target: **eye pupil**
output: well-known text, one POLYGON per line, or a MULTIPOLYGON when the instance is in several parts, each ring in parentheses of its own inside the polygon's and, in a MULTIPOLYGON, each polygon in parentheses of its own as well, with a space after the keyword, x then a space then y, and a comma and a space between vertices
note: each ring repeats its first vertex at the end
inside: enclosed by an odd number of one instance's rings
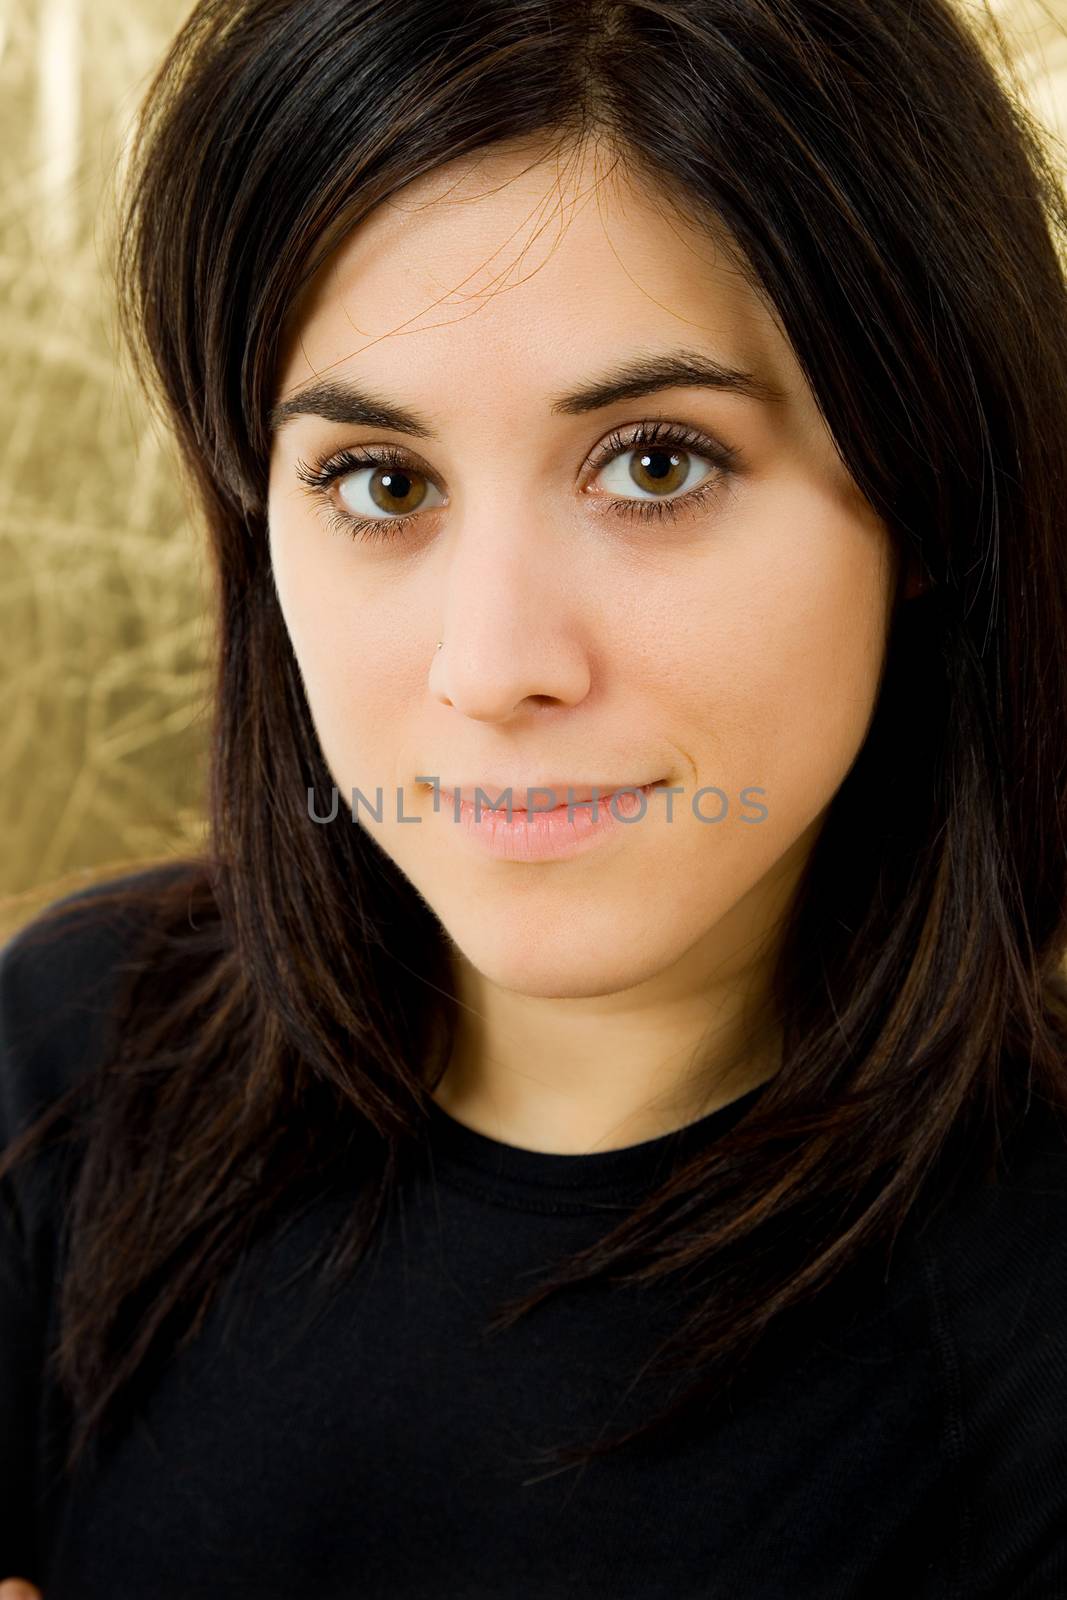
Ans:
POLYGON ((684 450, 650 449, 642 450, 630 470, 631 479, 642 488, 656 487, 674 491, 684 482, 688 473, 689 457, 684 450), (652 479, 651 485, 642 481, 642 474, 652 479))

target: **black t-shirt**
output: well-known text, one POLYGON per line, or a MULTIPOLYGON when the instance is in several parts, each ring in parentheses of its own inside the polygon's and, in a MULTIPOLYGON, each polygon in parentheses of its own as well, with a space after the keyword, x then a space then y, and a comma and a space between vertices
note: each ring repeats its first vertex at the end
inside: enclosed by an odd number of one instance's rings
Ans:
MULTIPOLYGON (((834 1298, 736 1385, 715 1418, 657 1455, 607 1457, 576 1473, 539 1474, 529 1451, 637 1421, 648 1405, 625 1410, 627 1385, 665 1323, 659 1292, 601 1285, 551 1299, 499 1337, 481 1332, 492 1308, 528 1287, 552 1261, 601 1236, 676 1154, 719 1136, 756 1101, 758 1089, 681 1131, 619 1150, 572 1156, 516 1149, 467 1128, 435 1105, 425 1163, 352 1280, 308 1328, 301 1264, 350 1203, 336 1190, 241 1260, 196 1338, 160 1371, 124 1431, 68 1483, 55 1471, 69 1419, 41 1364, 55 1333, 60 1167, 46 1150, 0 1199, 0 1448, 0 1578, 17 1574, 40 1583, 48 1600, 176 1600, 195 1596, 385 1600, 794 1600, 1038 1600, 1067 1595, 1067 1147, 1048 1117, 1031 1112, 1007 1182, 965 1188, 923 1236, 903 1242, 846 1309, 834 1298)), ((93 1061, 127 930, 103 921, 35 951, 13 938, 0 955, 0 1146, 93 1061)))

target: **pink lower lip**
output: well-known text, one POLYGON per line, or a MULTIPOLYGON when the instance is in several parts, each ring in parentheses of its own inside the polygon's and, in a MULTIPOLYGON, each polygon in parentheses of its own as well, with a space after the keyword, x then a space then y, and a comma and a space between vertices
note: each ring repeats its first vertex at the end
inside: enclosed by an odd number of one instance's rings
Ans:
POLYGON ((557 859, 579 853, 599 841, 634 827, 637 820, 646 820, 651 809, 647 798, 658 785, 649 783, 640 790, 619 791, 613 796, 599 796, 594 810, 593 802, 575 802, 569 812, 566 803, 552 810, 528 813, 513 807, 510 823, 504 805, 497 811, 482 803, 477 821, 474 803, 461 800, 457 812, 454 800, 445 789, 441 791, 441 813, 457 834, 497 858, 527 861, 557 859))

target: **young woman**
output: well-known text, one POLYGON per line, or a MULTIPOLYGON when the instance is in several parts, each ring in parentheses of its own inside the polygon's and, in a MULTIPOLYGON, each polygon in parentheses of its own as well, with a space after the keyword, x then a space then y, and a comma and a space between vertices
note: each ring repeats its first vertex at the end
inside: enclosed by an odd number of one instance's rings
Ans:
POLYGON ((188 1596, 731 1600, 1035 1600, 1067 1591, 1067 739, 1067 441, 1067 203, 1040 134, 950 0, 483 0, 468 6, 358 0, 199 0, 148 92, 129 177, 118 286, 147 382, 160 394, 205 516, 219 589, 210 851, 67 897, 7 944, 1 965, 0 1570, 57 1600, 188 1596))

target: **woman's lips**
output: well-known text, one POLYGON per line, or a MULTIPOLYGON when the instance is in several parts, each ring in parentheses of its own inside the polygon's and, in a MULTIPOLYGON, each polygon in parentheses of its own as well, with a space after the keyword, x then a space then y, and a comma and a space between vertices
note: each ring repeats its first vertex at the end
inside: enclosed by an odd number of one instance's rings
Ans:
POLYGON ((617 789, 584 802, 574 798, 555 808, 527 811, 513 806, 509 815, 505 798, 496 809, 487 804, 454 799, 444 809, 456 826, 454 834, 460 844, 508 861, 551 861, 582 853, 601 841, 631 832, 629 824, 639 821, 651 807, 648 798, 657 789, 657 783, 617 789))

